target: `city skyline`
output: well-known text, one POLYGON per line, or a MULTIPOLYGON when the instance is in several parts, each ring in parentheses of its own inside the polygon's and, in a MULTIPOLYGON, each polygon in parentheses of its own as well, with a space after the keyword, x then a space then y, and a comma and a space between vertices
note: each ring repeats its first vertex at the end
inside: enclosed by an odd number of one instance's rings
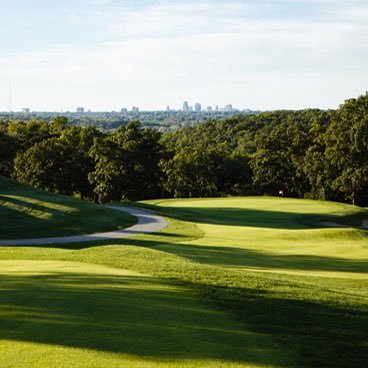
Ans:
POLYGON ((87 108, 83 106, 79 106, 72 110, 59 110, 54 111, 48 110, 41 111, 37 110, 34 110, 29 107, 23 107, 18 110, 14 110, 0 111, 2 113, 20 113, 27 114, 40 112, 63 113, 73 113, 73 112, 81 114, 87 113, 104 112, 116 112, 118 113, 154 111, 163 112, 163 111, 170 112, 195 112, 199 113, 220 112, 231 112, 244 111, 242 112, 252 111, 248 108, 237 108, 230 104, 211 106, 202 107, 201 103, 195 102, 193 106, 189 105, 188 101, 184 101, 182 108, 172 108, 168 105, 163 109, 148 110, 140 109, 140 107, 135 105, 130 108, 124 107, 118 109, 110 110, 95 110, 91 108, 87 108))
POLYGON ((264 110, 314 108, 335 108, 346 99, 365 93, 368 83, 368 72, 366 67, 368 30, 368 3, 357 0, 346 1, 338 0, 261 0, 256 2, 248 0, 165 1, 159 0, 132 1, 102 0, 66 0, 62 2, 12 0, 0 3, 0 10, 4 17, 1 28, 2 46, 0 53, 0 111, 7 111, 10 104, 15 112, 25 107, 38 111, 74 110, 79 105, 99 111, 118 109, 122 101, 128 106, 139 106, 143 110, 160 110, 167 104, 178 110, 187 96, 193 96, 193 100, 200 101, 203 109, 230 101, 241 109, 264 110))

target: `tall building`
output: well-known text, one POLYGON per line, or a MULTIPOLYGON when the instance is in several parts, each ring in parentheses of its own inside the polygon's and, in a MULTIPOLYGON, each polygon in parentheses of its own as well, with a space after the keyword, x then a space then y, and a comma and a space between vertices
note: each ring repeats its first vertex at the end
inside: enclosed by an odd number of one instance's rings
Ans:
POLYGON ((77 107, 76 112, 79 113, 84 113, 84 108, 82 107, 77 107))
POLYGON ((213 110, 211 106, 208 106, 207 108, 207 112, 212 112, 213 110))
POLYGON ((195 112, 201 112, 201 104, 200 103, 196 103, 194 107, 195 112))
POLYGON ((22 108, 22 113, 27 114, 31 113, 30 112, 30 108, 22 108))
POLYGON ((183 104, 183 110, 184 112, 188 112, 189 110, 189 106, 187 101, 186 100, 183 104))
POLYGON ((139 112, 139 108, 135 106, 133 106, 132 111, 134 113, 138 113, 139 112))
POLYGON ((126 108, 122 108, 121 111, 123 113, 127 113, 128 111, 128 109, 126 108))

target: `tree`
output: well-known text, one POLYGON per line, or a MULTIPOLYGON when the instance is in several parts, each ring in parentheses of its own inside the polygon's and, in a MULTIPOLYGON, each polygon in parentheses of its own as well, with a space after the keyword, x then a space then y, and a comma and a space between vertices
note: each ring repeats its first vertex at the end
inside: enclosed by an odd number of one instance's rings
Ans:
POLYGON ((76 127, 70 127, 64 130, 60 138, 63 143, 68 146, 72 155, 72 160, 70 163, 74 169, 73 182, 71 177, 70 185, 73 192, 80 193, 82 199, 85 197, 93 198, 93 187, 88 179, 89 173, 95 170, 95 164, 93 159, 90 155, 89 152, 97 139, 106 136, 93 127, 84 127, 80 128, 76 127))
POLYGON ((330 162, 334 169, 334 175, 332 178, 332 188, 343 193, 346 199, 355 204, 359 203, 368 193, 368 163, 367 159, 368 155, 368 92, 366 94, 357 98, 345 101, 332 117, 331 122, 324 136, 326 147, 326 158, 330 162))
POLYGON ((24 151, 31 147, 35 144, 43 141, 50 138, 59 136, 61 134, 58 132, 52 132, 51 125, 47 122, 36 120, 32 120, 28 122, 14 121, 8 124, 6 132, 7 135, 16 139, 17 144, 19 151, 24 151))
POLYGON ((4 131, 0 131, 0 175, 10 176, 13 169, 13 162, 17 151, 16 140, 12 137, 8 136, 4 131))
POLYGON ((153 198, 160 195, 160 186, 161 171, 158 165, 161 157, 161 152, 162 148, 159 141, 161 135, 156 131, 148 129, 140 129, 140 122, 133 122, 124 127, 119 127, 113 135, 98 139, 90 150, 90 154, 95 163, 95 170, 89 174, 90 183, 94 186, 94 190, 100 202, 125 199, 133 200, 149 198, 153 198))
POLYGON ((244 189, 250 181, 250 169, 248 165, 248 161, 243 157, 236 155, 232 155, 230 150, 226 147, 226 143, 221 145, 189 147, 180 149, 170 160, 166 160, 161 163, 166 178, 164 182, 164 188, 168 193, 177 197, 204 197, 233 194, 244 194, 244 189))
POLYGON ((78 169, 75 165, 75 157, 73 151, 66 141, 56 138, 50 138, 34 145, 26 151, 18 153, 15 159, 14 166, 14 178, 21 183, 42 189, 69 195, 74 192, 72 183, 77 182, 79 173, 78 169))
POLYGON ((311 139, 308 134, 311 117, 315 114, 309 110, 298 112, 289 112, 285 115, 283 120, 260 131, 256 138, 257 151, 252 157, 250 164, 253 171, 253 180, 255 185, 267 193, 276 193, 280 188, 285 189, 288 194, 292 196, 303 197, 305 193, 309 191, 309 183, 303 171, 303 163, 306 152, 311 143, 311 139))

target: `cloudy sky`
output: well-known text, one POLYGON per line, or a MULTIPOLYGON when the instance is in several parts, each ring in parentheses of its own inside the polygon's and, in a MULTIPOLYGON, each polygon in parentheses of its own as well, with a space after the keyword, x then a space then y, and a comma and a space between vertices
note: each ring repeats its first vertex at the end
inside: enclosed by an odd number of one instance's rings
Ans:
POLYGON ((74 111, 78 105, 93 110, 114 110, 135 105, 143 109, 180 108, 184 99, 193 104, 199 100, 203 106, 232 104, 240 108, 264 109, 317 107, 324 108, 335 108, 345 99, 363 94, 368 88, 368 0, 232 0, 228 1, 202 0, 179 1, 141 0, 0 0, 0 111, 8 109, 9 80, 11 82, 13 111, 27 106, 33 110, 74 111))

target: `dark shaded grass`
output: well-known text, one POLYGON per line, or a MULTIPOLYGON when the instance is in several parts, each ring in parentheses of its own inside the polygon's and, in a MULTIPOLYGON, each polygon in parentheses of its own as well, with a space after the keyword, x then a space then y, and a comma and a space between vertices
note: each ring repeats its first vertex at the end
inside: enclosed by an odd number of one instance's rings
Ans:
POLYGON ((223 318, 219 312, 199 302, 188 289, 178 290, 167 288, 169 282, 151 277, 117 276, 109 276, 101 274, 81 275, 83 274, 55 272, 51 274, 27 276, 0 276, 1 289, 0 294, 1 303, 0 314, 0 339, 25 341, 64 346, 90 349, 107 352, 128 354, 148 358, 161 359, 212 359, 230 362, 246 362, 256 364, 271 364, 281 367, 276 356, 275 347, 265 345, 260 337, 233 326, 229 327, 223 322, 217 322, 223 318))
MULTIPOLYGON (((362 220, 368 218, 368 211, 362 208, 355 213, 346 215, 342 215, 327 213, 318 214, 314 213, 305 213, 301 214, 292 212, 269 210, 260 210, 251 208, 213 207, 192 207, 188 206, 184 207, 156 206, 145 203, 139 203, 139 206, 171 218, 175 218, 192 222, 221 225, 240 226, 281 229, 299 230, 310 228, 326 228, 321 222, 335 222, 346 226, 359 227, 362 225, 362 220)), ((282 202, 279 206, 282 207, 282 202)))
POLYGON ((134 217, 122 212, 107 208, 103 206, 83 201, 66 196, 46 192, 20 185, 10 180, 0 176, 0 240, 77 235, 121 229, 132 225, 137 222, 134 217), (62 210, 55 205, 65 206, 65 210, 62 210), (42 202, 50 203, 50 207, 42 204, 42 202), (27 199, 34 201, 39 201, 38 203, 30 202, 27 199), (19 196, 22 198, 12 198, 11 196, 19 196), (12 205, 12 208, 5 206, 8 204, 12 205))

